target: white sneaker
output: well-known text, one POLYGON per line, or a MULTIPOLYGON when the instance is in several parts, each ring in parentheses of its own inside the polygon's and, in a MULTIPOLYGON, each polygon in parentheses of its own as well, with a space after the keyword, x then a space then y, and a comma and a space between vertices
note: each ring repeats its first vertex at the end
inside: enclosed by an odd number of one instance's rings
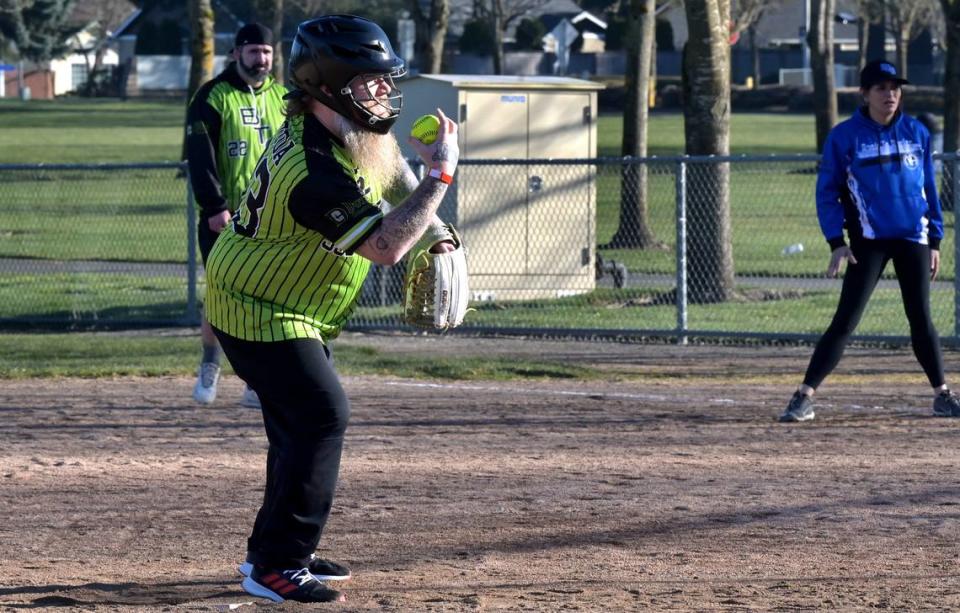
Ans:
POLYGON ((206 405, 213 403, 217 394, 217 388, 220 372, 220 365, 213 363, 205 362, 200 365, 198 372, 198 377, 193 392, 193 398, 196 402, 206 405))
POLYGON ((244 407, 256 409, 261 409, 261 404, 257 393, 251 388, 249 386, 245 385, 241 400, 240 405, 244 407))

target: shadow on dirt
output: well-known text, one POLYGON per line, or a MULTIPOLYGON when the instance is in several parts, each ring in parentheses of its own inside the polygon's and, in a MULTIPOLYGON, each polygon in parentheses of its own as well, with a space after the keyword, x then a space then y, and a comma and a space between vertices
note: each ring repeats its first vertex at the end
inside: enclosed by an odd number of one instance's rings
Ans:
MULTIPOLYGON (((52 609, 59 608, 72 609, 101 606, 148 607, 181 604, 200 601, 206 603, 212 600, 248 601, 251 597, 236 587, 236 580, 231 579, 188 580, 153 584, 123 583, 89 583, 78 585, 57 584, 0 588, 0 597, 22 597, 37 596, 28 602, 16 603, 4 603, 3 607, 13 609, 52 609)), ((218 609, 217 604, 210 603, 211 609, 218 609)), ((224 611, 230 605, 224 604, 224 611)))

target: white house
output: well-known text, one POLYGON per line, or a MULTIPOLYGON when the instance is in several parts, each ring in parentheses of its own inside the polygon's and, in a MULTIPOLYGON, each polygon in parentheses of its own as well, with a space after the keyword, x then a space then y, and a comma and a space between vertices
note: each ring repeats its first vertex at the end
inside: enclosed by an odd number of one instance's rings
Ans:
MULTIPOLYGON (((95 54, 94 48, 98 41, 95 36, 87 28, 74 36, 75 42, 73 53, 64 58, 50 61, 49 66, 54 75, 54 96, 60 96, 79 89, 87 82, 90 71, 93 67, 95 54)), ((115 49, 109 47, 103 52, 102 66, 118 66, 119 56, 115 49)))

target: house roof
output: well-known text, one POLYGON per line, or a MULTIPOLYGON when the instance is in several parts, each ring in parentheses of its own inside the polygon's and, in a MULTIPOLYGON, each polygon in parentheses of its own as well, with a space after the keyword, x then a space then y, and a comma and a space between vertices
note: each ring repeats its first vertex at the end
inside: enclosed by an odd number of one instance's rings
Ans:
MULTIPOLYGON (((775 44, 796 44, 800 38, 799 28, 804 24, 804 0, 788 0, 765 12, 756 25, 757 43, 762 45, 775 44)), ((837 42, 850 40, 857 41, 857 24, 842 24, 834 21, 834 38, 837 42)), ((856 2, 851 0, 837 0, 834 12, 838 13, 843 12, 856 14, 856 2)))
POLYGON ((140 11, 134 3, 129 0, 87 0, 74 4, 68 21, 71 25, 82 26, 88 26, 95 23, 107 31, 113 32, 123 26, 130 17, 140 11))
POLYGON ((551 13, 539 15, 539 18, 546 28, 548 32, 552 31, 558 24, 565 20, 570 22, 580 33, 587 31, 597 33, 604 33, 607 27, 607 23, 586 11, 581 11, 578 13, 551 13))
MULTIPOLYGON (((804 9, 806 0, 785 0, 770 7, 756 24, 756 41, 758 45, 764 47, 772 45, 795 45, 800 43, 800 30, 804 23, 804 9)), ((673 28, 675 45, 679 49, 687 41, 688 31, 683 6, 680 2, 671 2, 667 8, 657 11, 660 18, 668 20, 673 28)), ((857 24, 845 24, 834 22, 834 38, 836 43, 857 41, 857 24)), ((837 0, 834 13, 856 13, 856 0, 837 0)), ((742 36, 739 44, 744 44, 748 37, 742 36)))

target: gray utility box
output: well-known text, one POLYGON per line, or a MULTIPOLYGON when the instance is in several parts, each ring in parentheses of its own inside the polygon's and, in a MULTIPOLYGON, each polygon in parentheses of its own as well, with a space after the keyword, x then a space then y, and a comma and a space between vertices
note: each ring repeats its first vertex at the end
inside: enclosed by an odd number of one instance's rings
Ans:
POLYGON ((403 112, 395 130, 406 158, 417 158, 405 139, 417 117, 440 110, 459 123, 459 147, 462 160, 511 160, 510 164, 458 166, 455 180, 440 209, 440 217, 457 225, 465 239, 472 300, 515 300, 558 297, 586 292, 595 289, 596 167, 585 163, 554 165, 525 162, 538 159, 594 158, 596 154, 597 92, 603 85, 571 78, 467 75, 418 75, 398 84, 403 92, 403 112))

